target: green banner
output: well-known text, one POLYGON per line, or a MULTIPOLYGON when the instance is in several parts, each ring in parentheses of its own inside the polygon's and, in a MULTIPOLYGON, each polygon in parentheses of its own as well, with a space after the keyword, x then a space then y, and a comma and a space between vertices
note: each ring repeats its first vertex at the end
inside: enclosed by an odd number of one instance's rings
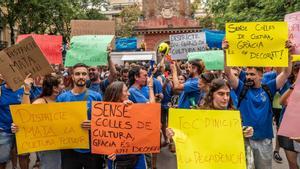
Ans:
POLYGON ((72 37, 70 45, 70 49, 67 52, 65 63, 65 66, 68 67, 73 66, 78 63, 83 63, 89 66, 92 66, 107 65, 107 47, 111 42, 114 37, 114 35, 85 35, 83 36, 76 36, 72 37))
POLYGON ((188 53, 188 61, 199 59, 203 60, 205 64, 205 68, 208 70, 224 70, 224 54, 222 50, 213 50, 211 51, 206 51, 196 52, 188 53))

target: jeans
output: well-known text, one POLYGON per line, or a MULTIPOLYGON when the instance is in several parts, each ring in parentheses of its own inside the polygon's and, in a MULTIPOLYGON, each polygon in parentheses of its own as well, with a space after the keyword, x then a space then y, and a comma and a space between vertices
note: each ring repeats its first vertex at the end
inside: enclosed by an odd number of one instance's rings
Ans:
POLYGON ((40 169, 61 169, 61 154, 60 150, 53 150, 51 151, 42 151, 37 153, 39 157, 40 161, 40 169))
POLYGON ((1 131, 0 132, 0 163, 5 163, 9 161, 10 160, 10 156, 13 143, 13 134, 8 133, 1 131))

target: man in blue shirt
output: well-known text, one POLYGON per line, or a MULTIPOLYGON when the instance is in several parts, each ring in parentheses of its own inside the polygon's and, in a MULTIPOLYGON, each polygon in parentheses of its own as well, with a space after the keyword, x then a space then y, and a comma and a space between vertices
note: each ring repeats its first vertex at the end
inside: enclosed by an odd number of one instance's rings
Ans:
MULTIPOLYGON (((15 149, 13 141, 13 135, 11 132, 11 128, 12 118, 9 106, 12 105, 21 104, 22 100, 23 94, 30 95, 30 93, 24 93, 24 89, 22 88, 18 89, 17 91, 13 91, 9 86, 9 85, 5 83, 5 84, 1 85, 0 88, 0 153, 0 167, 1 169, 5 169, 6 163, 10 160, 12 149, 13 147, 15 149)), ((29 166, 29 154, 25 154, 23 155, 19 155, 19 162, 21 169, 24 168, 28 168, 29 166)), ((12 150, 15 151, 16 153, 16 150, 12 150)))
POLYGON ((117 72, 115 66, 112 61, 110 57, 110 51, 107 56, 108 61, 109 65, 109 76, 101 82, 100 77, 99 67, 95 66, 93 66, 89 67, 88 72, 89 70, 89 74, 90 82, 89 89, 94 91, 97 92, 103 96, 104 93, 106 88, 108 87, 108 85, 117 79, 117 72))
POLYGON ((196 106, 199 101, 200 97, 199 78, 198 80, 199 75, 203 72, 204 68, 204 67, 201 61, 194 60, 196 61, 190 61, 188 65, 189 74, 189 78, 184 84, 180 84, 178 78, 177 69, 175 65, 173 64, 171 65, 172 67, 174 89, 180 90, 184 90, 183 91, 180 96, 178 103, 178 108, 190 109, 192 106, 196 106))
MULTIPOLYGON (((153 87, 153 81, 152 77, 150 78, 149 79, 148 85, 147 84, 147 71, 143 68, 139 66, 136 66, 130 69, 128 79, 129 77, 129 87, 130 85, 129 92, 130 93, 129 100, 130 100, 134 103, 155 103, 155 99, 153 87), (143 86, 148 86, 149 89, 149 94, 148 92, 149 98, 149 99, 143 94, 142 90, 141 90, 143 86)), ((135 169, 145 169, 147 168, 145 160, 145 155, 143 154, 138 154, 138 160, 136 164, 135 169)), ((150 164, 151 159, 147 157, 147 160, 150 164)))
MULTIPOLYGON (((73 66, 72 78, 74 83, 74 87, 70 90, 58 96, 57 102, 66 102, 83 101, 87 101, 88 110, 87 112, 88 116, 88 120, 84 121, 82 124, 82 129, 90 130, 91 108, 92 101, 100 101, 103 99, 99 93, 93 91, 86 88, 86 82, 88 78, 88 70, 86 65, 79 63, 73 66)), ((104 160, 102 155, 92 154, 89 149, 84 150, 82 149, 78 150, 61 150, 62 156, 62 169, 74 169, 78 168, 91 169, 99 169, 103 168, 104 160)))
MULTIPOLYGON (((273 150, 272 141, 273 136, 272 115, 272 103, 269 97, 267 92, 263 89, 262 84, 263 72, 263 68, 255 67, 246 67, 246 81, 244 82, 240 80, 234 75, 230 67, 225 66, 225 72, 228 77, 229 83, 235 92, 238 98, 241 94, 245 85, 248 89, 245 95, 244 99, 240 100, 240 105, 239 109, 241 113, 243 124, 243 126, 252 126, 254 129, 254 134, 250 141, 250 146, 252 147, 253 151, 255 168, 260 169, 268 169, 272 168, 272 154, 273 150)), ((291 72, 291 68, 290 57, 288 67, 283 70, 275 79, 268 82, 266 84, 270 91, 272 96, 274 96, 277 90, 282 87, 289 76, 291 72)), ((224 49, 228 49, 228 42, 224 41, 223 46, 224 49)), ((287 43, 287 47, 290 48, 290 44, 287 43)), ((224 52, 226 57, 226 53, 224 50, 224 52)))

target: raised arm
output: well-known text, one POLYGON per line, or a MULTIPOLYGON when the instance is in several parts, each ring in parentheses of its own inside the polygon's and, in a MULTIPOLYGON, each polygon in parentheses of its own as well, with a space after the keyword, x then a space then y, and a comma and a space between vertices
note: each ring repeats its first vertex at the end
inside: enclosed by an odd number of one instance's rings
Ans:
POLYGON ((283 87, 286 81, 291 73, 292 69, 292 65, 291 60, 292 58, 291 53, 294 49, 294 47, 290 41, 287 41, 286 44, 286 48, 290 49, 289 50, 288 59, 288 67, 285 67, 281 73, 276 77, 276 88, 279 89, 283 87))
POLYGON ((107 56, 109 68, 109 74, 108 78, 109 82, 110 83, 114 82, 117 78, 117 71, 114 64, 111 59, 111 51, 112 51, 111 47, 108 47, 108 51, 107 56))
POLYGON ((226 50, 227 50, 229 46, 227 41, 225 39, 222 43, 222 47, 224 52, 224 71, 226 75, 228 78, 229 83, 232 88, 235 89, 238 87, 239 79, 235 76, 234 75, 231 68, 227 66, 227 57, 226 50))
POLYGON ((176 90, 183 90, 184 86, 184 84, 180 84, 178 79, 177 68, 175 64, 171 64, 172 74, 173 83, 174 87, 172 87, 176 90))
POLYGON ((27 75, 24 81, 24 92, 22 100, 22 104, 31 104, 30 99, 30 92, 32 85, 34 81, 31 77, 31 74, 30 74, 28 75, 27 75))

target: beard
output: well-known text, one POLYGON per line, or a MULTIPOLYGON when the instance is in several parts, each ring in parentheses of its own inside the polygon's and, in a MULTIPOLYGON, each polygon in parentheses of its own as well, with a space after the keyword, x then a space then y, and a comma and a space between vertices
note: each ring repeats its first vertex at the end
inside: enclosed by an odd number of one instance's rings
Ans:
POLYGON ((75 80, 75 85, 79 87, 83 87, 86 86, 86 80, 84 79, 80 79, 76 81, 75 80))
POLYGON ((255 83, 254 80, 248 79, 245 81, 245 84, 246 86, 252 88, 250 87, 254 87, 255 83))
POLYGON ((91 81, 97 81, 97 75, 94 73, 90 73, 89 76, 91 81))

